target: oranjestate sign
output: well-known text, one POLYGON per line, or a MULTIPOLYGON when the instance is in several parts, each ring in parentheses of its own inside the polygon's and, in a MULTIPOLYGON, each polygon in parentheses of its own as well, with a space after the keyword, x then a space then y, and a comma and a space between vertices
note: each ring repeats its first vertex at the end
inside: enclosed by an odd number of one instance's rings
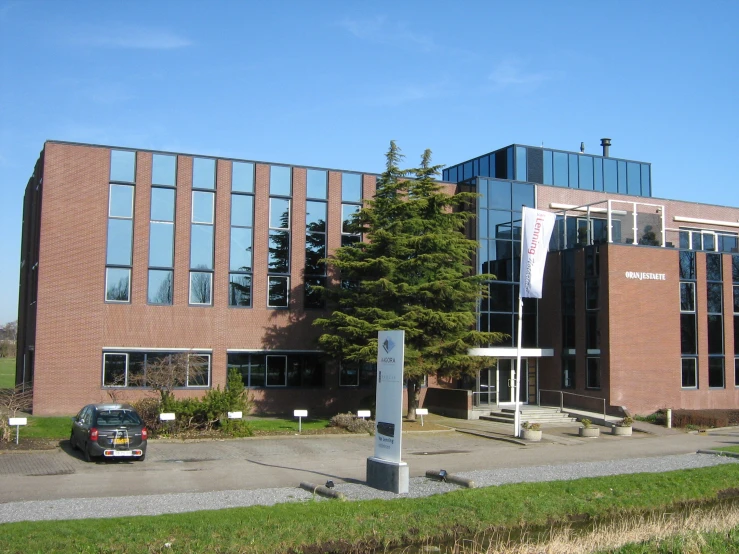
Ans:
POLYGON ((628 279, 637 280, 655 280, 666 281, 666 274, 662 273, 638 272, 626 271, 624 276, 628 279))

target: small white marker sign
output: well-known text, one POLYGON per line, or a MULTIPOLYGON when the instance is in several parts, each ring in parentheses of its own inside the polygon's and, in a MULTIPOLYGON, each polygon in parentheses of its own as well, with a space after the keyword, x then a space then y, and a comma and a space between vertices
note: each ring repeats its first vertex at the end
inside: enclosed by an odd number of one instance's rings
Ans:
POLYGON ((298 417, 299 419, 299 433, 302 433, 302 418, 308 416, 308 411, 306 410, 294 410, 294 417, 298 417))
POLYGON ((229 419, 242 419, 243 415, 241 411, 237 411, 239 412, 228 412, 227 414, 229 419))
POLYGON ((24 418, 9 418, 8 421, 9 425, 14 426, 22 426, 27 425, 27 418, 22 417, 24 418))
POLYGON ((424 415, 428 415, 428 409, 422 408, 417 408, 416 410, 416 414, 421 416, 421 425, 424 426, 424 422, 423 417, 424 415))
POLYGON ((357 415, 357 417, 362 418, 370 418, 371 416, 371 411, 369 410, 358 410, 357 415))
POLYGON ((160 416, 160 421, 174 421, 175 419, 175 413, 160 413, 159 418, 160 416))

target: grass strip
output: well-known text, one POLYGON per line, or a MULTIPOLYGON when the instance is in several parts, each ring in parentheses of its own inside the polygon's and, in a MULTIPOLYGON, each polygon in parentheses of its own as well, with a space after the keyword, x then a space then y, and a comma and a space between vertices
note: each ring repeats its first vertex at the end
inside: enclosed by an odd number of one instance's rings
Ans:
POLYGON ((577 517, 606 517, 672 507, 676 504, 716 499, 720 491, 733 489, 739 481, 739 463, 656 474, 639 474, 542 483, 524 483, 461 491, 426 498, 343 502, 324 501, 282 504, 271 507, 256 507, 145 517, 0 524, 0 551, 11 553, 42 552, 130 552, 133 545, 148 545, 148 552, 234 552, 253 553, 361 551, 361 547, 375 548, 424 542, 440 543, 455 536, 470 536, 497 527, 544 525, 577 517))
POLYGON ((739 445, 734 445, 736 446, 718 447, 711 449, 713 450, 725 452, 739 453, 739 445))
POLYGON ((0 357, 0 388, 13 388, 15 385, 16 359, 15 357, 11 358, 4 357, 0 357))

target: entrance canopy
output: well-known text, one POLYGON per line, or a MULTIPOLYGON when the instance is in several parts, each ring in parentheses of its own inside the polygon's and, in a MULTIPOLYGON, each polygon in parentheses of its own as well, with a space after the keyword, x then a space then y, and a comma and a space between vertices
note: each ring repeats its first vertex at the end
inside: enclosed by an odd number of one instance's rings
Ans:
MULTIPOLYGON (((502 358, 517 358, 518 349, 514 347, 489 347, 487 348, 473 348, 468 351, 468 354, 472 356, 476 356, 502 358)), ((553 357, 554 353, 554 349, 540 348, 521 348, 521 354, 522 358, 530 358, 553 357)))

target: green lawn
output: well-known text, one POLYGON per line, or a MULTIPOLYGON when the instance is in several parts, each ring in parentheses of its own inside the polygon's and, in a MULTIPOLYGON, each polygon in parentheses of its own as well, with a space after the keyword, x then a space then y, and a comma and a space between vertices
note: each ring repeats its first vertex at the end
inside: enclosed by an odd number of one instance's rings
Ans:
POLYGON ((739 453, 739 445, 734 445, 736 446, 718 447, 712 450, 729 452, 735 453, 739 453))
MULTIPOLYGON (((282 432, 286 431, 297 432, 299 424, 298 418, 291 419, 272 417, 250 417, 246 420, 254 431, 277 432, 282 432)), ((306 418, 302 418, 302 430, 318 430, 326 428, 330 425, 330 420, 326 419, 306 418)))
POLYGON ((677 505, 716 499, 719 491, 731 489, 739 482, 739 463, 721 466, 656 474, 625 475, 544 483, 524 483, 460 491, 426 498, 345 502, 335 501, 306 502, 179 514, 130 518, 27 522, 0 525, 0 552, 130 552, 133 545, 147 545, 148 552, 208 552, 273 553, 300 552, 308 548, 313 552, 337 551, 343 545, 371 547, 377 551, 410 543, 439 544, 453 536, 464 538, 498 527, 516 528, 522 524, 547 526, 577 518, 611 518, 653 510, 671 510, 677 505))
POLYGON ((0 360, 0 388, 13 388, 15 385, 15 375, 16 359, 15 357, 11 358, 2 357, 0 360))

